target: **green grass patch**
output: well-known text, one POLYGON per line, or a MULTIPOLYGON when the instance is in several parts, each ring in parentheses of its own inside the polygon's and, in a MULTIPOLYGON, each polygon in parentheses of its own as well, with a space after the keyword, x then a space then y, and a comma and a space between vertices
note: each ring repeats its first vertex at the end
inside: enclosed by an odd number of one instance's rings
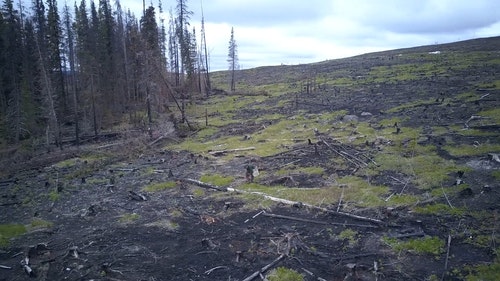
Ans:
POLYGON ((495 170, 491 172, 491 175, 498 180, 500 180, 500 170, 495 170))
POLYGON ((353 247, 356 246, 359 240, 359 233, 353 229, 347 228, 341 232, 339 233, 338 238, 343 240, 347 240, 349 244, 349 247, 353 247))
POLYGON ((438 237, 432 236, 434 237, 428 237, 413 239, 408 240, 404 241, 394 238, 383 237, 383 240, 394 250, 398 252, 407 251, 418 254, 431 254, 437 257, 443 253, 444 253, 445 249, 444 250, 445 242, 438 237))
POLYGON ((453 208, 448 205, 440 203, 435 203, 437 204, 431 204, 423 206, 419 206, 414 208, 415 212, 423 214, 434 215, 445 215, 462 216, 466 213, 466 209, 462 208, 453 207, 453 208))
POLYGON ((266 276, 267 280, 272 281, 302 281, 304 280, 304 276, 296 271, 295 270, 284 267, 279 267, 274 269, 266 276))
MULTIPOLYGON (((371 184, 362 178, 355 176, 347 176, 337 180, 338 183, 345 186, 344 189, 344 194, 343 201, 348 202, 357 206, 362 207, 373 207, 384 206, 386 201, 382 198, 388 195, 389 189, 388 187, 384 186, 371 185, 371 184)), ((338 192, 341 192, 340 187, 339 190, 338 192)))
POLYGON ((174 181, 168 181, 166 182, 156 183, 143 187, 142 190, 148 192, 155 192, 162 191, 164 190, 173 188, 177 186, 177 183, 174 181))
MULTIPOLYGON (((304 140, 314 136, 314 128, 316 128, 321 132, 327 132, 331 130, 333 121, 346 112, 344 111, 337 111, 326 114, 312 114, 305 116, 302 113, 291 118, 286 118, 282 115, 278 114, 271 114, 258 117, 257 122, 267 123, 271 120, 271 124, 267 124, 260 130, 251 135, 249 140, 243 140, 243 135, 234 135, 221 137, 215 140, 206 140, 199 136, 195 138, 190 138, 179 144, 171 145, 167 148, 174 150, 186 150, 195 153, 206 153, 209 151, 215 151, 240 148, 245 147, 255 147, 255 150, 245 151, 238 152, 238 155, 257 155, 262 157, 276 154, 287 150, 296 143, 297 140, 304 140)), ((228 153, 224 158, 231 158, 235 156, 235 153, 228 153)))
POLYGON ((390 108, 392 109, 387 110, 388 113, 396 113, 400 112, 413 108, 429 105, 431 105, 435 103, 435 99, 431 99, 427 100, 419 100, 411 102, 406 103, 396 107, 390 108))
POLYGON ((123 224, 128 224, 132 223, 136 221, 140 218, 140 215, 136 213, 127 213, 129 214, 124 214, 119 217, 119 222, 123 224))
MULTIPOLYGON (((318 206, 323 205, 333 204, 337 202, 341 192, 340 188, 336 187, 312 188, 292 188, 280 186, 267 186, 254 183, 245 183, 239 187, 239 189, 250 192, 259 192, 267 195, 294 201, 306 203, 318 206)), ((262 200, 264 195, 254 194, 242 194, 246 196, 248 195, 253 199, 262 200)))
POLYGON ((471 156, 476 156, 485 155, 489 153, 496 153, 500 152, 500 144, 486 144, 474 145, 448 145, 443 148, 451 155, 456 157, 471 156))
POLYGON ((233 181, 234 183, 234 177, 230 176, 224 176, 217 174, 206 174, 201 176, 200 181, 207 183, 209 183, 220 187, 230 185, 233 181))
POLYGON ((178 229, 179 228, 179 224, 170 220, 166 219, 161 219, 163 220, 160 220, 145 224, 145 226, 150 227, 156 227, 169 231, 174 231, 178 229))
POLYGON ((420 200, 420 197, 415 195, 399 194, 390 197, 387 201, 387 205, 390 206, 407 206, 412 205, 416 203, 420 200))
POLYGON ((497 107, 490 109, 484 110, 477 113, 478 116, 486 117, 489 119, 485 119, 484 122, 486 124, 500 124, 500 107, 497 106, 497 107))
MULTIPOLYGON (((500 80, 496 80, 492 82, 479 85, 479 87, 483 88, 492 89, 500 89, 500 80)), ((497 61, 499 60, 498 58, 497 61)))
POLYGON ((25 226, 21 224, 0 224, 0 247, 5 247, 9 245, 9 242, 11 238, 22 235, 22 234, 26 233, 27 230, 25 226))
POLYGON ((398 153, 384 152, 386 153, 378 153, 374 160, 379 165, 371 165, 369 173, 372 174, 377 174, 383 171, 394 171, 402 173, 411 177, 414 184, 423 189, 429 189, 433 187, 438 186, 445 181, 449 179, 449 173, 454 172, 460 169, 453 161, 444 159, 435 154, 421 155, 417 155, 413 157, 403 157, 398 153))
POLYGON ((275 175, 281 175, 300 174, 298 173, 313 175, 321 175, 325 172, 324 168, 320 167, 304 167, 293 165, 289 165, 273 173, 275 175))
POLYGON ((50 200, 54 202, 59 200, 61 196, 59 192, 56 191, 58 190, 54 190, 50 191, 48 195, 50 200))
POLYGON ((193 192, 193 196, 196 197, 204 197, 206 193, 206 190, 201 188, 196 188, 198 189, 194 189, 193 192))
POLYGON ((500 261, 498 256, 495 261, 490 264, 483 264, 472 266, 465 267, 468 272, 464 279, 467 281, 493 281, 500 280, 500 261))
POLYGON ((43 228, 50 228, 54 225, 53 224, 52 222, 40 219, 33 219, 30 225, 30 227, 34 229, 43 228))

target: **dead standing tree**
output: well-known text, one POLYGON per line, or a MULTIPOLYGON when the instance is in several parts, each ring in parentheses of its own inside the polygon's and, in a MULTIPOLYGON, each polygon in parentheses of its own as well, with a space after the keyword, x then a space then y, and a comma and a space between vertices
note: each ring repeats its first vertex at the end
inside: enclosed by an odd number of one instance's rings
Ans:
POLYGON ((38 40, 36 40, 37 50, 40 63, 40 68, 42 76, 42 92, 44 95, 45 106, 45 111, 48 119, 46 131, 46 143, 48 147, 51 143, 50 139, 51 133, 54 137, 54 139, 57 146, 61 146, 61 141, 60 128, 58 118, 56 111, 56 107, 55 100, 53 96, 54 91, 52 85, 50 78, 46 70, 46 68, 38 40))
POLYGON ((234 29, 232 26, 231 30, 231 34, 229 44, 228 59, 230 75, 230 89, 231 91, 235 91, 235 72, 239 67, 238 63, 237 46, 234 36, 234 29))

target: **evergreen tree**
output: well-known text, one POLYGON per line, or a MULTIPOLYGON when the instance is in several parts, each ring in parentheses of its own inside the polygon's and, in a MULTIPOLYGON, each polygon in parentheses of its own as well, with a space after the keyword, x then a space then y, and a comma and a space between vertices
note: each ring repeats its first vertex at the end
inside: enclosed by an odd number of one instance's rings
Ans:
POLYGON ((22 70, 22 29, 18 10, 14 9, 13 0, 6 0, 2 9, 4 16, 4 24, 2 38, 4 44, 3 49, 4 56, 3 57, 4 62, 2 65, 2 88, 3 104, 5 115, 7 136, 10 141, 16 143, 19 141, 22 128, 21 86, 22 70))
POLYGON ((36 36, 33 21, 29 19, 25 21, 23 36, 23 60, 22 64, 23 68, 22 73, 22 93, 23 115, 23 122, 26 128, 23 138, 32 137, 38 137, 44 134, 43 128, 45 127, 44 117, 42 109, 43 101, 43 97, 40 84, 41 77, 40 76, 37 54, 36 43, 36 36))
MULTIPOLYGON (((190 50, 191 44, 188 31, 189 23, 190 18, 193 12, 189 10, 187 4, 187 0, 177 0, 177 5, 176 9, 177 15, 177 19, 176 34, 178 41, 178 45, 180 49, 181 65, 180 69, 181 77, 182 82, 184 73, 187 69, 190 62, 190 50)), ((192 73, 188 73, 188 77, 193 74, 192 73)))
POLYGON ((79 112, 77 79, 76 66, 76 61, 74 35, 74 31, 72 27, 72 23, 71 16, 69 10, 69 8, 66 4, 64 7, 64 20, 66 35, 66 45, 65 43, 66 50, 66 54, 68 58, 69 66, 68 81, 67 85, 68 91, 72 92, 72 102, 73 120, 75 128, 75 142, 78 146, 80 141, 79 128, 79 112))
POLYGON ((4 87, 4 80, 6 69, 5 64, 6 66, 6 55, 7 57, 6 50, 5 41, 4 37, 7 35, 5 34, 6 26, 4 19, 3 14, 0 10, 0 133, 5 136, 6 134, 4 126, 5 126, 5 118, 7 106, 7 94, 4 87))

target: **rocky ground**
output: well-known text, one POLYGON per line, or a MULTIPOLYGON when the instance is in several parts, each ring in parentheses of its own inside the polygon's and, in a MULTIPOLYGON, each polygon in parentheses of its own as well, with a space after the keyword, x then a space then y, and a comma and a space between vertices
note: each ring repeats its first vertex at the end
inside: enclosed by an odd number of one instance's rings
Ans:
MULTIPOLYGON (((447 72, 389 83, 391 73, 384 80, 354 87, 325 85, 306 95, 301 86, 291 80, 290 93, 267 99, 258 109, 240 109, 234 115, 249 122, 220 128, 217 134, 245 136, 258 132, 267 121, 251 121, 273 109, 291 117, 298 110, 316 113, 344 110, 379 130, 379 121, 392 116, 405 117, 401 128, 441 126, 470 126, 483 133, 472 136, 452 133, 435 136, 431 130, 423 134, 419 141, 436 147, 442 156, 470 168, 465 174, 451 173, 444 186, 453 186, 458 178, 469 185, 463 192, 435 201, 486 213, 482 216, 415 213, 408 205, 388 208, 361 208, 336 205, 322 206, 283 201, 270 204, 257 203, 264 198, 256 194, 250 199, 239 195, 237 189, 245 181, 244 168, 250 160, 246 157, 234 157, 227 161, 214 154, 195 155, 188 151, 171 151, 157 144, 141 149, 134 149, 138 142, 121 139, 43 154, 20 166, 3 158, 4 176, 0 180, 0 223, 5 224, 21 224, 27 226, 27 233, 13 238, 0 251, 0 280, 261 280, 269 269, 283 266, 301 273, 305 280, 462 280, 469 272, 467 266, 491 264, 495 259, 500 228, 497 215, 500 199, 500 185, 491 172, 500 170, 500 163, 492 156, 500 151, 490 151, 491 155, 455 157, 442 149, 446 145, 500 143, 499 125, 479 119, 467 120, 482 110, 499 108, 500 89, 478 87, 496 80, 500 65, 478 61, 469 69, 454 68, 451 62, 447 72), (388 238, 438 237, 445 242, 442 253, 420 254, 410 250, 394 250, 387 242, 388 238), (196 183, 202 174, 225 174, 235 178, 229 188, 196 183), (488 247, 469 243, 478 228, 484 229, 488 247), (144 187, 163 182, 175 182, 173 186, 157 191, 145 191, 144 187), (467 101, 457 98, 457 93, 470 92, 473 98, 467 101), (277 109, 273 106, 284 100, 289 101, 277 109), (246 200, 258 201, 250 206, 246 200), (397 110, 388 110, 414 103, 397 110)), ((300 174, 288 177, 274 175, 278 168, 291 162, 302 167, 321 166, 329 174, 340 176, 356 173, 360 164, 356 158, 363 157, 361 162, 368 162, 385 143, 368 143, 352 146, 339 143, 329 135, 318 132, 310 136, 313 146, 305 138, 280 154, 257 158, 257 166, 266 173, 254 181, 267 186, 277 185, 315 189, 325 187, 331 179, 323 175, 300 174), (330 162, 335 156, 344 157, 347 165, 333 168, 330 162)), ((246 75, 247 83, 261 83, 285 69, 287 73, 313 71, 319 76, 343 69, 350 80, 364 79, 374 66, 394 66, 419 60, 419 56, 409 56, 415 49, 394 51, 310 65, 256 69, 246 75)), ((498 49, 500 39, 483 40, 420 48, 417 53, 433 52, 470 51, 490 52, 498 49)), ((390 186, 391 192, 424 193, 418 187, 401 181, 402 174, 384 173, 372 177, 371 182, 390 186)))

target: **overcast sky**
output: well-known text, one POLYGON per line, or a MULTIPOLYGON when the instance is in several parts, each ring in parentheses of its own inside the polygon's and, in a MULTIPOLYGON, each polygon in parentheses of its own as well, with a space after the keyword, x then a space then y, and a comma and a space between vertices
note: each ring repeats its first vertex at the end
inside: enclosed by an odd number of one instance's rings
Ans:
MULTIPOLYGON (((500 0, 494 0, 188 0, 188 8, 195 13, 191 19, 191 25, 196 27, 199 34, 201 23, 201 8, 203 4, 207 42, 210 55, 211 70, 224 70, 228 68, 227 57, 231 26, 234 27, 235 39, 238 46, 239 61, 241 68, 248 68, 271 65, 308 63, 357 55, 370 52, 458 41, 483 37, 500 36, 500 0)), ((122 7, 131 9, 139 18, 142 13, 142 0, 120 0, 122 7)), ((177 0, 162 0, 164 9, 168 12, 170 7, 174 8, 177 0)), ((156 7, 159 0, 146 0, 146 5, 152 3, 156 7)), ((71 3, 75 0, 62 0, 71 3)), ((115 0, 110 0, 113 5, 115 0)))

